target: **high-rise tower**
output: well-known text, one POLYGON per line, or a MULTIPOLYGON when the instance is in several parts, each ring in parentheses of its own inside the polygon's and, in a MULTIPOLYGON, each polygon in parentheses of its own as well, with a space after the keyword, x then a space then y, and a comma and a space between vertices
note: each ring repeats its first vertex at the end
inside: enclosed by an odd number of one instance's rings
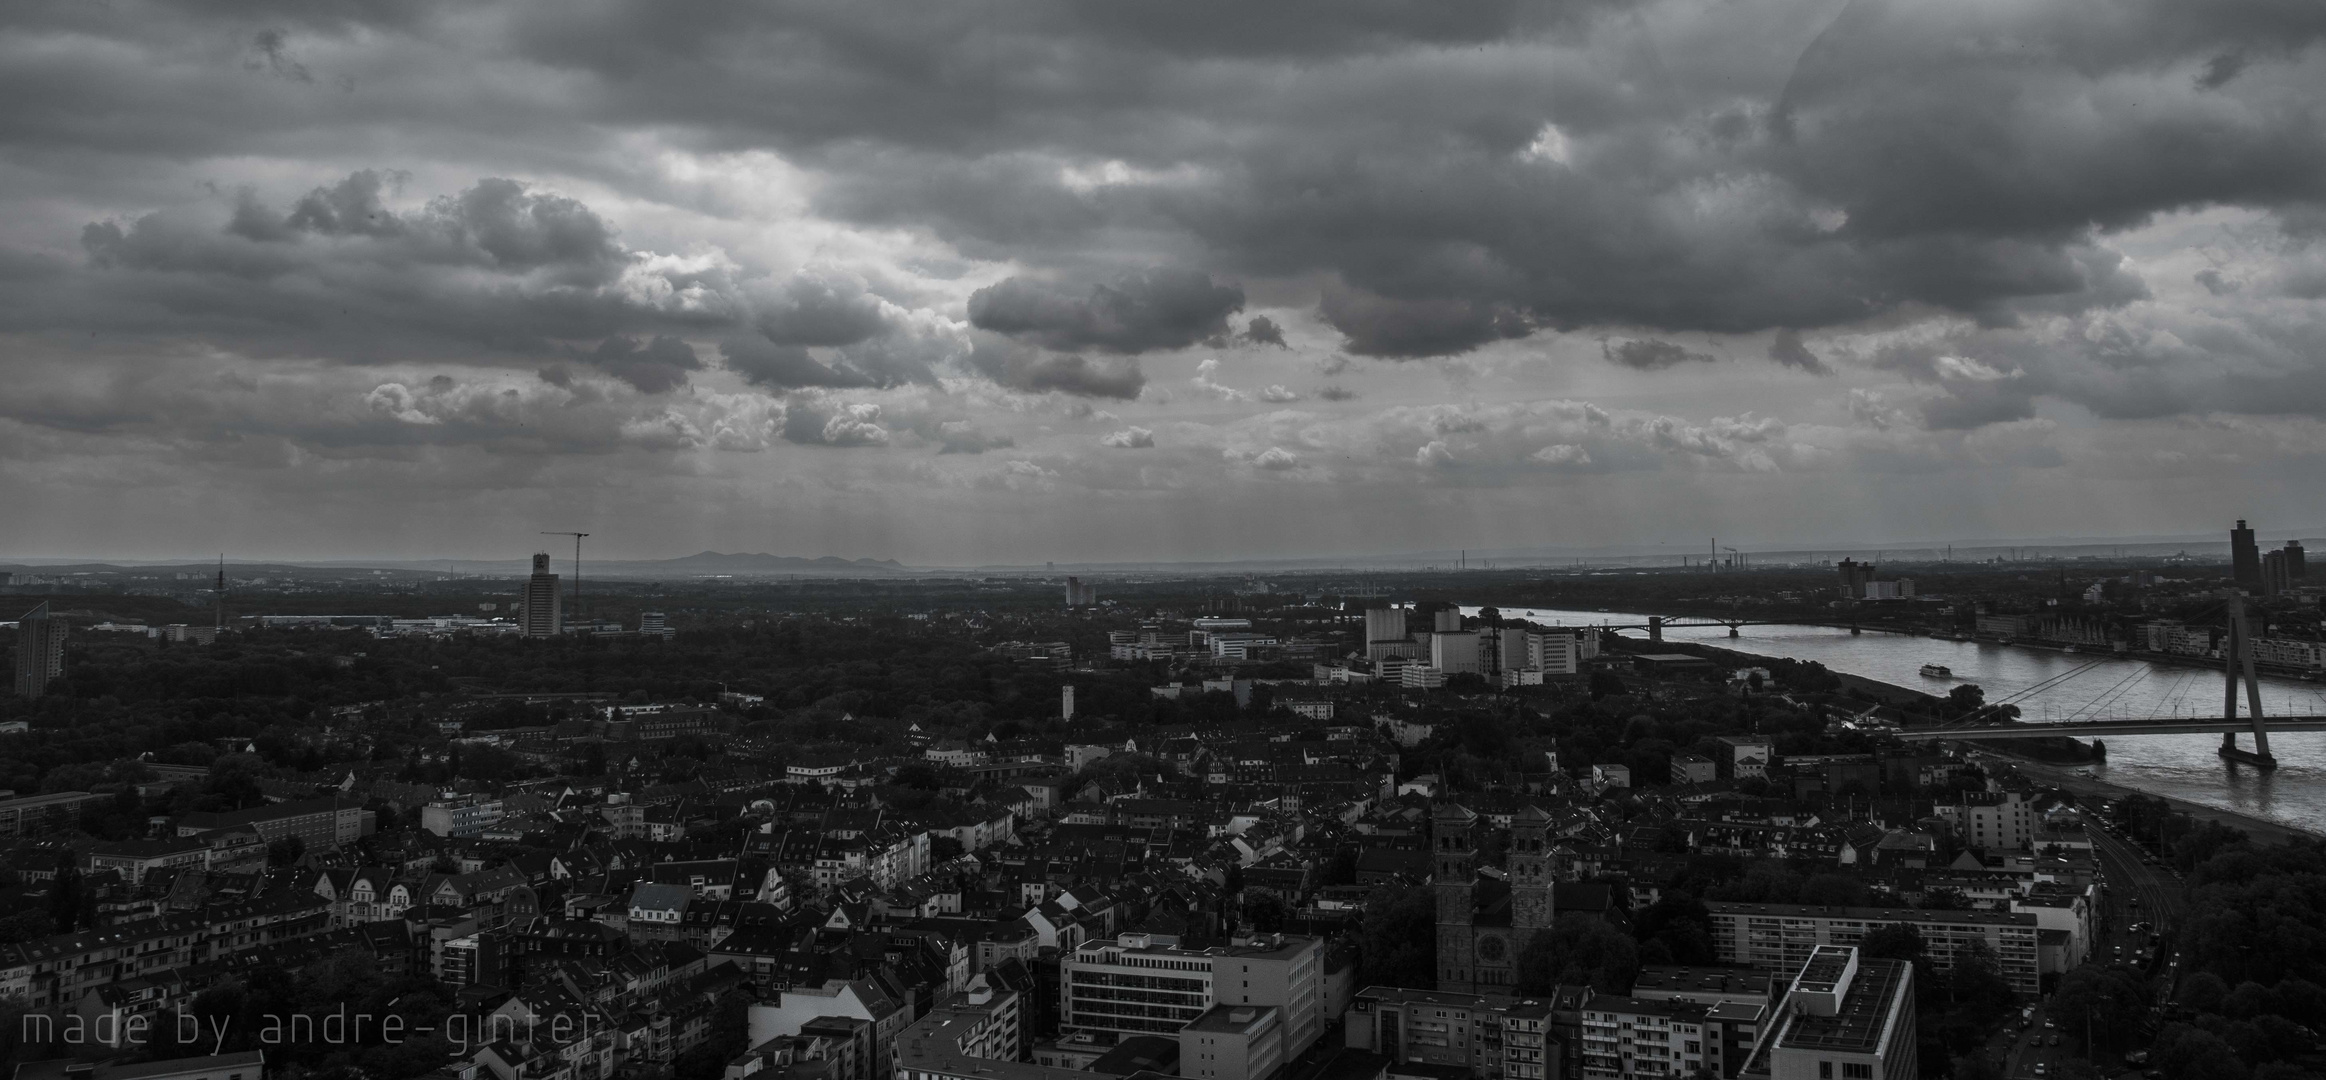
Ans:
POLYGON ((2233 581, 2238 588, 2250 594, 2259 594, 2263 588, 2261 560, 2254 532, 2244 519, 2238 519, 2231 533, 2233 581))
POLYGON ((1553 881, 1549 835, 1552 818, 1537 806, 1529 804, 1513 816, 1506 862, 1512 898, 1512 925, 1518 950, 1522 951, 1535 932, 1550 927, 1554 918, 1553 881))
POLYGON ((543 638, 557 636, 562 630, 561 595, 559 591, 559 576, 549 571, 550 555, 538 552, 533 558, 533 570, 525 589, 523 604, 523 623, 525 636, 543 638))
POLYGON ((1474 836, 1479 826, 1478 815, 1461 805, 1448 803, 1435 806, 1432 819, 1433 883, 1437 929, 1438 990, 1470 992, 1475 980, 1474 939, 1476 873, 1474 836))
POLYGON ((66 626, 51 617, 48 603, 44 602, 20 618, 17 625, 17 641, 15 691, 20 698, 32 699, 42 697, 51 681, 62 674, 66 626))

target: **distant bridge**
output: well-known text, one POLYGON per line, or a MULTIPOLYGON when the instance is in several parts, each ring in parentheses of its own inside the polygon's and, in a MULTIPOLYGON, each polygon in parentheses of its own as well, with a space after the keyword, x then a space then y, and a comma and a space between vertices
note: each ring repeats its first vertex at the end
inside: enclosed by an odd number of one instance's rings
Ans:
POLYGON ((2218 733, 2222 738, 2219 757, 2273 770, 2277 763, 2269 748, 2268 730, 2326 731, 2326 717, 2313 715, 2264 718, 2250 637, 2252 630, 2245 618, 2242 593, 2232 588, 2224 596, 2228 626, 2224 642, 2224 702, 2222 716, 1998 725, 1964 723, 1948 727, 1901 730, 1898 737, 1910 741, 2060 737, 2101 737, 2107 735, 2189 734, 2218 733), (2238 746, 2238 733, 2249 729, 2254 743, 2251 751, 2238 746), (2239 688, 2243 686, 2247 715, 2239 718, 2239 688))
MULTIPOLYGON (((1610 631, 1646 630, 1650 641, 1661 642, 1666 629, 1707 629, 1723 627, 1728 629, 1730 637, 1740 637, 1739 628, 1747 626, 1786 625, 1823 625, 1844 628, 1833 624, 1810 623, 1800 619, 1750 619, 1724 618, 1715 616, 1675 617, 1650 616, 1645 623, 1613 623, 1591 624, 1590 628, 1610 631)), ((1846 626, 1853 634, 1859 633, 1859 627, 1853 624, 1846 626)))
MULTIPOLYGON (((1893 732, 1900 740, 1911 741, 2019 739, 2052 737, 2099 738, 2120 735, 2204 734, 2230 735, 2253 730, 2253 720, 2212 717, 2186 717, 2146 720, 2105 720, 2074 722, 2020 723, 1903 729, 1893 732)), ((2272 731, 2326 731, 2326 716, 2270 716, 2265 723, 2272 731)))

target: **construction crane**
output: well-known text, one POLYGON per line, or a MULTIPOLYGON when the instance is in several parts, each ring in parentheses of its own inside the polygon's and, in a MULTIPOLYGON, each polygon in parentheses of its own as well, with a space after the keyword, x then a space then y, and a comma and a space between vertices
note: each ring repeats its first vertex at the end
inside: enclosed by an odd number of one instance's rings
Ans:
POLYGON ((581 540, 591 534, 584 532, 541 531, 541 535, 573 536, 575 545, 574 568, 574 584, 573 595, 574 607, 573 620, 578 623, 581 616, 581 540))

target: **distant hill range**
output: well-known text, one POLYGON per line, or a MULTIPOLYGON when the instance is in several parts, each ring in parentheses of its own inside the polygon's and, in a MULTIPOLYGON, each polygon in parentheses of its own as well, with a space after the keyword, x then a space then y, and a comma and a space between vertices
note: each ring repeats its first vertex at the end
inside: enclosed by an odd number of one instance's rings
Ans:
MULTIPOLYGON (((640 579, 815 576, 863 578, 913 575, 922 573, 893 560, 845 559, 833 556, 809 557, 706 551, 684 557, 661 560, 597 560, 585 553, 581 568, 584 579, 640 579)), ((250 562, 226 559, 228 577, 344 578, 386 572, 433 578, 448 573, 484 577, 522 577, 530 572, 530 557, 505 560, 434 560, 370 559, 250 562)), ((0 560, 0 570, 43 577, 88 576, 94 585, 112 575, 185 574, 205 584, 217 564, 166 560, 73 561, 48 559, 0 560)), ((553 557, 552 571, 569 576, 574 568, 570 557, 553 557)))

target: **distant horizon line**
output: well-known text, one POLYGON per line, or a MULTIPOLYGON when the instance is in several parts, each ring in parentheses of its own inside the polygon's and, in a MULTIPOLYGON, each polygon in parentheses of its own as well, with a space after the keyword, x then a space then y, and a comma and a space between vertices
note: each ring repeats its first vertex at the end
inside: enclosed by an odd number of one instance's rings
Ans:
MULTIPOLYGON (((760 559, 823 565, 831 572, 877 567, 889 572, 1061 572, 1245 566, 1327 569, 1389 563, 1411 570, 1466 558, 1470 563, 1605 559, 1632 561, 1649 558, 1702 559, 1712 554, 1710 547, 1695 550, 1666 541, 1572 547, 1434 549, 1368 554, 1253 555, 1244 557, 1046 560, 1040 563, 907 563, 893 558, 791 555, 707 549, 679 556, 582 558, 585 574, 589 567, 673 563, 710 557, 745 560, 760 559)), ((2184 547, 2228 547, 2228 529, 2218 533, 1933 540, 1840 541, 1812 544, 1720 545, 1723 555, 1843 557, 1928 554, 1952 548, 1987 553, 2013 548, 2184 547)), ((384 556, 224 557, 225 565, 245 567, 275 565, 315 569, 389 569, 416 572, 438 569, 525 567, 534 553, 504 558, 384 556)), ((61 557, 51 556, 0 557, 0 565, 30 568, 76 566, 163 567, 220 565, 216 554, 190 558, 61 557)), ((2260 543, 2305 543, 2326 537, 2326 527, 2291 530, 2284 541, 2268 541, 2262 529, 2254 529, 2260 543)), ((553 568, 568 561, 553 557, 553 568)))

